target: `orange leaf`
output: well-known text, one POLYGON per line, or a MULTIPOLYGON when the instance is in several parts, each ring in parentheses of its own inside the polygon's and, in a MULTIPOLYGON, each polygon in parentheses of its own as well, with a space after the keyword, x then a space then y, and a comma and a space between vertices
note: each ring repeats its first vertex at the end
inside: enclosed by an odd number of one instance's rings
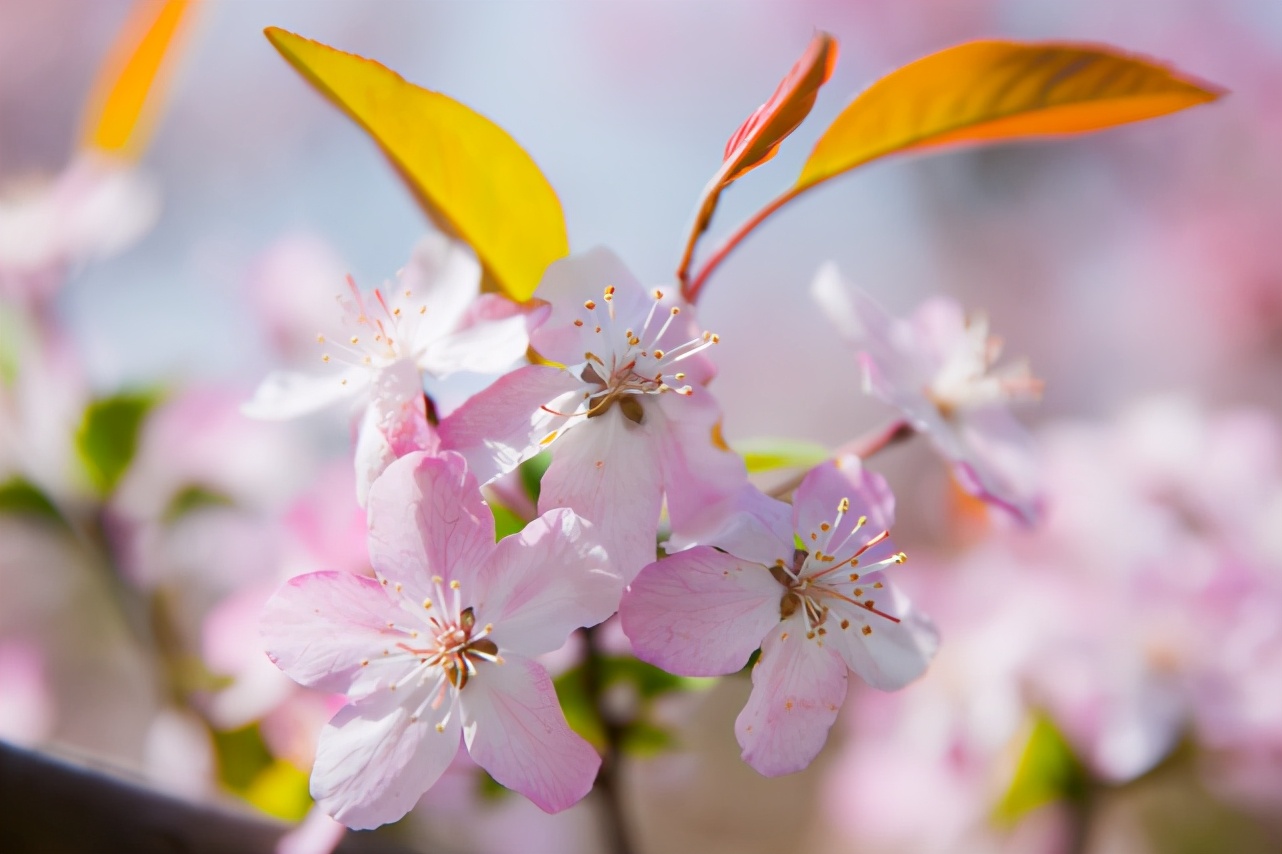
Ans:
POLYGON ((774 157, 781 142, 797 128, 813 108, 819 88, 829 79, 837 61, 838 50, 837 43, 831 35, 821 32, 815 35, 805 52, 780 83, 770 98, 755 110, 727 142, 721 167, 703 191, 692 230, 678 276, 682 276, 687 268, 697 239, 708 227, 722 190, 739 177, 774 157))
POLYGON ((1224 91, 1193 79, 1161 64, 1107 47, 1048 42, 976 41, 943 50, 896 70, 869 87, 845 109, 819 139, 793 189, 793 195, 837 175, 886 155, 952 144, 975 143, 1080 133, 1162 115, 1219 98, 1224 91))
POLYGON ((145 146, 154 121, 157 103, 156 92, 162 89, 172 63, 165 61, 174 55, 174 45, 179 39, 190 3, 185 0, 141 0, 133 8, 97 75, 83 117, 83 145, 119 155, 133 157, 139 155, 145 146))

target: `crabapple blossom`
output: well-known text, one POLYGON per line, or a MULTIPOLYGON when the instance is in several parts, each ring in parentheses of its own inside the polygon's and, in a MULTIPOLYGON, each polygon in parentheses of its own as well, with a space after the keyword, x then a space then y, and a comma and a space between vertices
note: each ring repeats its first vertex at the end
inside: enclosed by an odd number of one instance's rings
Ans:
POLYGON ((513 302, 496 294, 480 294, 481 266, 472 252, 465 246, 433 232, 420 241, 394 286, 365 296, 349 276, 348 294, 337 299, 342 313, 334 330, 317 334, 321 362, 340 370, 321 376, 281 371, 268 375, 243 410, 253 418, 282 419, 300 416, 345 400, 361 407, 356 459, 358 496, 363 504, 370 485, 391 460, 411 450, 436 450, 437 439, 428 417, 423 391, 423 376, 442 378, 458 372, 498 373, 525 355, 528 345, 528 325, 539 320, 541 313, 526 314, 513 302))
POLYGON ((0 197, 0 297, 21 304, 38 304, 51 298, 63 282, 68 272, 78 265, 121 252, 147 232, 158 218, 160 207, 159 193, 152 181, 130 166, 105 156, 84 151, 50 182, 25 188, 12 188, 0 197))
POLYGON ((742 462, 719 438, 720 410, 704 386, 713 377, 713 365, 700 354, 718 342, 718 336, 698 329, 690 307, 662 289, 644 289, 611 252, 599 248, 550 266, 536 294, 553 305, 548 321, 530 336, 536 351, 561 365, 531 365, 514 371, 468 401, 440 424, 442 446, 463 453, 481 483, 491 480, 548 447, 554 457, 542 480, 539 510, 567 506, 591 521, 615 565, 628 581, 653 558, 660 511, 665 495, 674 537, 703 526, 747 479, 742 462))
POLYGON ((923 673, 938 643, 934 629, 887 580, 885 570, 906 560, 887 537, 893 518, 893 498, 883 478, 863 470, 858 457, 844 456, 813 469, 798 488, 793 508, 750 490, 741 494, 739 513, 722 535, 653 563, 642 570, 623 599, 620 618, 638 657, 678 674, 708 676, 740 670, 759 646, 762 653, 753 670, 753 691, 735 726, 744 760, 768 777, 804 769, 821 749, 846 693, 847 669, 882 691, 899 689, 923 673))
POLYGON ((958 481, 971 493, 1009 511, 1028 524, 1036 520, 1040 504, 1032 438, 1008 411, 1010 401, 1039 398, 1043 383, 1032 376, 1026 363, 1018 362, 993 371, 1001 352, 1001 340, 990 335, 985 317, 965 318, 957 303, 941 296, 923 303, 908 321, 893 318, 866 294, 844 280, 834 264, 823 265, 812 286, 812 295, 845 337, 858 347, 865 391, 898 408, 914 429, 927 435, 940 453, 950 461, 958 481))
POLYGON ((261 627, 270 656, 286 673, 306 686, 347 694, 349 701, 321 733, 312 778, 312 794, 324 810, 351 828, 369 828, 401 818, 451 764, 462 734, 472 758, 501 783, 520 791, 548 813, 564 809, 586 795, 601 761, 594 750, 568 727, 546 670, 532 658, 560 647, 574 628, 596 624, 614 612, 622 586, 619 576, 606 570, 607 554, 591 542, 589 525, 567 509, 552 510, 496 545, 493 518, 462 458, 449 452, 435 458, 418 451, 395 461, 372 487, 369 504, 370 553, 376 579, 350 573, 321 572, 294 578, 267 604, 261 627))

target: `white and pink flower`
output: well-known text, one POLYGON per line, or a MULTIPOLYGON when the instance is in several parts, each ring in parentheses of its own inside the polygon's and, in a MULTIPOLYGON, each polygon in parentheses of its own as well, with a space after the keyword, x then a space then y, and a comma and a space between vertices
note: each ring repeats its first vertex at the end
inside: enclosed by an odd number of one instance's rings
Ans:
POLYGON ((570 510, 552 510, 496 545, 493 518, 462 458, 449 452, 437 458, 415 452, 393 463, 372 488, 369 502, 371 559, 377 578, 328 571, 293 578, 268 604, 261 626, 270 656, 289 675, 306 686, 346 694, 350 701, 321 732, 312 778, 312 794, 324 810, 351 828, 369 828, 401 818, 446 770, 457 752, 461 733, 473 758, 501 783, 523 793, 547 812, 565 809, 589 792, 601 761, 594 750, 567 726, 548 673, 533 657, 559 648, 575 628, 594 625, 614 613, 621 590, 621 578, 606 569, 607 555, 591 541, 589 527, 570 510))
POLYGON ((691 309, 674 294, 642 287, 611 252, 599 249, 552 264, 535 294, 553 305, 549 320, 530 337, 540 355, 561 365, 533 365, 516 370, 467 402, 439 425, 443 446, 463 453, 480 480, 486 483, 548 447, 554 457, 542 480, 539 510, 565 506, 591 520, 616 566, 628 581, 655 556, 659 516, 665 498, 675 537, 705 523, 747 481, 743 462, 717 438, 721 411, 705 387, 715 370, 701 352, 717 343, 717 335, 698 329, 691 309))
POLYGON ((1026 363, 1018 362, 993 370, 1003 348, 1000 339, 990 334, 984 317, 966 318, 957 302, 940 296, 927 301, 906 321, 889 316, 874 300, 844 280, 833 263, 822 266, 812 286, 812 295, 843 335, 858 347, 865 391, 896 407, 915 430, 928 436, 951 466, 960 484, 975 496, 1005 509, 1028 524, 1035 521, 1040 511, 1040 488, 1032 438, 1008 409, 1013 401, 1040 398, 1043 383, 1032 376, 1026 363))
POLYGON ((316 335, 321 362, 338 370, 319 376, 283 370, 268 375, 243 410, 249 417, 283 419, 301 416, 344 401, 357 405, 360 416, 356 459, 358 495, 363 504, 370 485, 390 461, 412 450, 435 451, 439 444, 427 412, 423 383, 425 376, 440 379, 459 372, 494 374, 508 369, 525 355, 529 341, 529 326, 541 320, 542 312, 527 313, 506 297, 480 293, 481 266, 470 249, 439 234, 430 234, 418 243, 409 262, 393 286, 364 295, 349 276, 347 295, 337 297, 341 315, 333 328, 316 335))
POLYGON ((633 582, 621 605, 621 619, 638 657, 679 675, 716 676, 740 670, 759 646, 761 655, 753 670, 753 692, 736 722, 736 733, 746 761, 765 776, 776 776, 802 770, 820 752, 845 696, 848 669, 882 691, 899 689, 923 673, 938 644, 934 628, 892 585, 884 571, 905 561, 887 536, 893 517, 893 498, 883 478, 863 470, 857 456, 844 456, 813 469, 799 486, 793 508, 754 492, 743 492, 740 512, 721 536, 648 565, 633 582))

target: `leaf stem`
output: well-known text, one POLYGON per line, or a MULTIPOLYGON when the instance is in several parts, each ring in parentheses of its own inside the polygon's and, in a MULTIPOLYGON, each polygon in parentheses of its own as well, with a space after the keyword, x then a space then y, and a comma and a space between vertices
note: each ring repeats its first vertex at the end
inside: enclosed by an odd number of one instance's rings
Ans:
POLYGON ((619 780, 619 770, 622 753, 621 748, 625 726, 606 706, 604 697, 603 658, 599 635, 600 625, 585 629, 586 655, 583 667, 585 689, 592 702, 604 736, 605 748, 595 787, 603 804, 605 830, 611 854, 635 854, 629 837, 619 780))
MULTIPOLYGON (((906 440, 914 435, 916 431, 907 420, 899 418, 884 426, 854 439, 842 445, 833 452, 832 458, 853 453, 864 461, 890 446, 906 440)), ((804 471, 770 491, 773 497, 781 498, 795 491, 805 477, 804 471)))
MULTIPOLYGON (((695 304, 708 278, 742 240, 771 215, 809 187, 800 187, 794 186, 771 202, 742 224, 718 246, 691 281, 682 283, 682 295, 689 303, 695 304)), ((689 248, 693 251, 693 242, 689 248)))

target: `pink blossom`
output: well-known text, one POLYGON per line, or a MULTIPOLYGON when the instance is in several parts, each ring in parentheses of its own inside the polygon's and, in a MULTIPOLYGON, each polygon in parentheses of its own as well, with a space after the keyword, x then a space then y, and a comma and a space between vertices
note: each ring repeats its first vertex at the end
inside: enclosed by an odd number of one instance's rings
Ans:
POLYGON ((659 515, 665 495, 674 536, 683 534, 714 514, 747 479, 743 463, 718 440, 719 409, 704 385, 713 377, 713 366, 700 354, 719 340, 715 334, 698 330, 691 308, 664 290, 643 288, 612 253, 599 249, 551 265, 536 295, 550 302, 553 310, 546 324, 532 334, 531 342, 540 354, 562 366, 535 365, 518 369, 468 401, 440 425, 443 446, 462 452, 481 481, 486 483, 548 447, 554 457, 542 480, 539 510, 565 506, 591 520, 613 561, 627 580, 654 558, 659 515))
POLYGON ((865 391, 898 408, 914 429, 928 436, 942 455, 950 461, 958 481, 972 494, 1006 509, 1029 524, 1037 519, 1040 499, 1032 438, 1011 414, 1007 405, 1014 400, 1039 398, 1042 385, 1021 361, 993 371, 1001 352, 1001 340, 989 334, 986 318, 966 318, 955 301, 940 297, 923 303, 908 322, 891 317, 866 294, 844 281, 834 264, 820 268, 811 293, 845 337, 858 346, 865 391))
POLYGON ((23 193, 10 191, 0 198, 0 297, 22 303, 35 303, 50 299, 77 264, 116 254, 131 245, 152 227, 159 213, 159 195, 152 182, 126 165, 87 151, 71 162, 54 180, 23 193))
POLYGON ((536 519, 521 532, 495 544, 493 519, 461 457, 447 453, 436 459, 419 451, 394 462, 372 488, 369 501, 371 560, 378 578, 325 571, 295 578, 275 596, 264 611, 262 630, 271 658, 289 675, 306 686, 346 694, 350 701, 322 731, 312 775, 312 793, 322 808, 349 827, 368 828, 401 818, 442 774, 456 755, 461 732, 472 758, 500 782, 523 793, 547 812, 568 808, 591 788, 600 760, 590 746, 567 727, 547 672, 532 657, 557 649, 575 627, 595 625, 615 611, 622 584, 618 576, 606 571, 606 553, 589 542, 587 525, 569 510, 554 510, 536 519))
POLYGON ((541 313, 527 314, 505 297, 480 293, 481 266, 469 249, 438 234, 429 234, 416 246, 410 261, 394 285, 365 296, 349 277, 349 294, 338 298, 341 315, 334 329, 316 335, 322 363, 340 369, 322 377, 280 370, 267 376, 243 411, 252 417, 270 419, 294 418, 346 400, 360 407, 356 460, 358 495, 363 503, 371 483, 391 460, 411 450, 435 451, 439 445, 426 411, 423 376, 442 378, 458 372, 495 373, 505 370, 524 356, 528 346, 528 325, 541 319, 541 313))
POLYGON ((798 489, 790 518, 788 506, 756 493, 744 493, 743 511, 724 535, 646 566, 634 582, 620 607, 623 626, 640 658, 680 675, 707 676, 735 672, 759 646, 762 654, 753 670, 753 692, 735 724, 744 760, 767 776, 801 771, 819 753, 844 698, 848 669, 882 691, 899 689, 922 674, 938 643, 933 627, 888 581, 883 570, 905 561, 887 537, 893 518, 893 498, 883 478, 863 470, 857 457, 846 456, 812 469, 798 489))

